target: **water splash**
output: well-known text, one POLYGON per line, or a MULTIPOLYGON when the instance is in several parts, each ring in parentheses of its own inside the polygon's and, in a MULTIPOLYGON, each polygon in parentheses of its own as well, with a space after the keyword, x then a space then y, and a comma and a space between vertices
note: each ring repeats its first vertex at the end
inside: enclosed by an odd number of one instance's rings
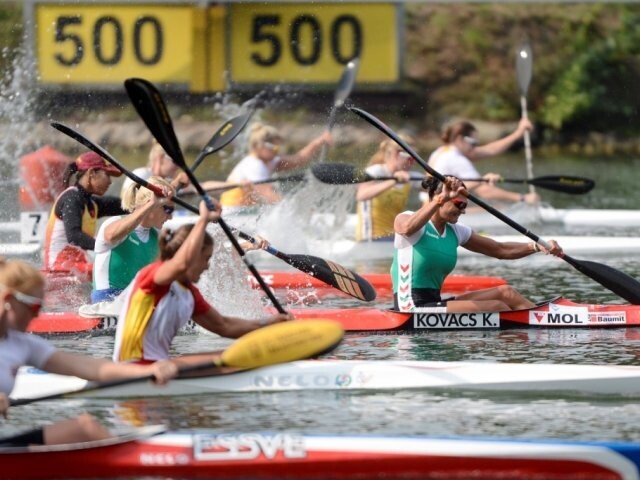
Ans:
POLYGON ((35 74, 36 69, 35 60, 21 47, 17 51, 11 51, 5 47, 2 51, 2 57, 11 67, 4 73, 0 85, 0 120, 2 124, 2 134, 0 138, 0 173, 2 180, 11 180, 15 178, 17 162, 19 158, 33 148, 30 134, 35 120, 35 104, 37 97, 35 89, 35 74))
POLYGON ((249 319, 264 317, 264 312, 260 292, 252 288, 247 280, 248 270, 237 253, 230 244, 225 235, 219 227, 213 226, 207 229, 214 239, 214 250, 209 267, 204 273, 198 284, 204 296, 215 309, 224 315, 231 315, 249 319))
POLYGON ((307 173, 305 180, 290 188, 283 197, 282 201, 275 205, 265 205, 260 208, 256 220, 256 228, 258 232, 281 250, 291 253, 302 254, 306 253, 313 254, 313 244, 322 241, 329 242, 340 239, 344 239, 345 227, 349 213, 353 211, 355 199, 353 188, 342 186, 335 186, 323 184, 316 180, 311 174, 307 173))

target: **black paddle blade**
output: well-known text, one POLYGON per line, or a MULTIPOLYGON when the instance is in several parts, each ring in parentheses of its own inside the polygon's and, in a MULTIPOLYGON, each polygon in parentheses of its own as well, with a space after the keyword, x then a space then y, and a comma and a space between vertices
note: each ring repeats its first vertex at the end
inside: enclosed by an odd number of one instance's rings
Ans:
POLYGON ((245 127, 250 120, 255 110, 252 109, 227 121, 216 131, 192 165, 191 170, 194 171, 198 167, 205 157, 214 153, 220 150, 229 144, 245 127))
POLYGON ((365 279, 354 272, 338 264, 315 256, 294 254, 281 254, 277 256, 282 259, 295 268, 299 269, 350 296, 363 301, 373 301, 377 294, 373 286, 365 279))
POLYGON ((595 186, 595 182, 592 180, 587 178, 571 176, 542 176, 527 181, 527 183, 543 188, 554 191, 571 194, 585 194, 592 190, 595 186))
POLYGON ((640 282, 628 275, 614 268, 595 262, 575 259, 567 255, 562 258, 569 263, 576 269, 587 276, 591 278, 630 303, 636 305, 640 305, 640 282))
POLYGON ((320 181, 324 183, 336 185, 341 185, 359 183, 371 180, 371 177, 363 171, 356 171, 355 167, 351 165, 339 163, 317 163, 312 166, 311 170, 314 176, 320 181))
POLYGON ((149 129, 154 137, 162 146, 168 155, 180 166, 185 165, 184 158, 177 139, 175 133, 170 115, 160 93, 152 83, 144 79, 136 78, 130 78, 124 81, 125 88, 134 107, 149 129))

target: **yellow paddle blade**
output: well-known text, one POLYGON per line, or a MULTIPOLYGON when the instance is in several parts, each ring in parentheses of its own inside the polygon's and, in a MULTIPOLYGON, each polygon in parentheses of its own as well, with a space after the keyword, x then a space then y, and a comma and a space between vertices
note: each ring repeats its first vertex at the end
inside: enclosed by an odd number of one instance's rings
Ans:
POLYGON ((304 359, 321 354, 334 348, 345 335, 341 325, 331 320, 314 319, 283 322, 275 324, 255 330, 239 338, 224 351, 220 360, 220 366, 226 366, 244 368, 255 368, 275 364, 304 359))

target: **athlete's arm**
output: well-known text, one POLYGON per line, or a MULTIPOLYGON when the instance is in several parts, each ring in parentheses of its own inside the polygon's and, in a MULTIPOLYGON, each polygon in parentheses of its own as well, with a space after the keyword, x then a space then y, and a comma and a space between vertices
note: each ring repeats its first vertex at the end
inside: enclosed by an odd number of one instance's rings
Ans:
POLYGON ((70 244, 86 250, 93 250, 95 246, 95 239, 82 231, 82 222, 85 206, 82 195, 75 189, 64 193, 58 200, 56 204, 55 213, 58 218, 62 219, 67 239, 70 244))

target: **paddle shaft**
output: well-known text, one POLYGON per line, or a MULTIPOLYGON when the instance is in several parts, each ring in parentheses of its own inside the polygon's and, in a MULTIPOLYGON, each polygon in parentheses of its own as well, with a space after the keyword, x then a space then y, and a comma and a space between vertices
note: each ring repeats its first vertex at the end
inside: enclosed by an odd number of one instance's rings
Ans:
MULTIPOLYGON (((230 374, 249 369, 298 360, 320 355, 336 347, 343 338, 344 330, 338 322, 318 319, 302 322, 280 322, 254 330, 238 338, 222 352, 204 354, 211 358, 202 362, 200 356, 191 358, 188 356, 172 359, 177 365, 177 374, 183 376, 190 373, 206 370, 206 376, 230 374), (232 371, 217 371, 222 367, 232 367, 232 371), (180 366, 184 361, 188 364, 180 366)), ((88 387, 70 392, 58 393, 27 399, 11 399, 10 405, 14 406, 63 397, 155 379, 154 375, 139 376, 92 384, 88 387)))
MULTIPOLYGON (((593 262, 582 261, 573 258, 564 253, 561 258, 582 273, 588 276, 616 294, 633 304, 640 304, 640 282, 629 276, 613 268, 593 262)), ((417 161, 428 173, 442 182, 446 180, 444 176, 431 167, 404 141, 392 130, 377 118, 363 110, 351 107, 349 109, 390 137, 417 161)), ((466 193, 469 199, 508 225, 547 249, 551 248, 549 244, 535 234, 502 213, 471 193, 466 193)))
MULTIPOLYGON (((156 379, 154 375, 146 375, 146 376, 126 378, 105 382, 96 383, 87 387, 74 391, 51 394, 34 398, 28 398, 16 399, 10 398, 10 406, 20 406, 30 404, 36 402, 43 401, 66 398, 72 396, 109 388, 113 388, 132 384, 147 381, 152 381, 156 379)), ((213 360, 179 368, 177 373, 180 375, 216 367, 223 368, 224 366, 219 362, 213 360)))
MULTIPOLYGON (((302 181, 304 178, 304 174, 297 174, 288 176, 271 178, 259 181, 252 182, 253 185, 260 184, 264 184, 285 181, 302 181)), ((206 191, 210 193, 215 192, 222 192, 236 188, 240 188, 243 187, 243 184, 232 184, 224 186, 206 189, 206 191)), ((191 193, 187 193, 188 196, 191 193)))
MULTIPOLYGON (((532 155, 530 133, 528 130, 525 130, 524 135, 525 156, 527 177, 529 179, 533 179, 532 155)), ((527 101, 524 95, 521 98, 522 118, 528 118, 527 109, 527 101)), ((530 193, 535 193, 535 188, 533 184, 529 183, 529 189, 530 193)))
MULTIPOLYGON (((529 46, 526 42, 521 47, 517 53, 516 64, 516 72, 520 91, 521 117, 528 120, 527 95, 528 90, 532 77, 532 54, 529 46)), ((530 134, 528 130, 525 130, 524 135, 525 156, 527 177, 529 179, 533 178, 532 156, 530 134)), ((530 193, 535 193, 535 189, 533 185, 529 183, 529 189, 530 193)))
MULTIPOLYGON (((315 177, 324 183, 336 185, 345 185, 375 181, 386 181, 391 180, 397 183, 397 178, 393 176, 372 176, 363 171, 358 171, 352 165, 341 163, 319 163, 312 166, 311 170, 315 177)), ((523 184, 532 184, 542 188, 569 194, 581 194, 586 193, 594 187, 595 183, 593 180, 587 178, 571 176, 544 176, 531 179, 503 179, 499 182, 505 182, 523 184)), ((471 182, 489 182, 489 180, 482 178, 470 178, 461 180, 471 182)), ((415 177, 410 174, 410 182, 423 181, 423 177, 415 177)), ((416 172, 408 172, 411 174, 416 172)))

